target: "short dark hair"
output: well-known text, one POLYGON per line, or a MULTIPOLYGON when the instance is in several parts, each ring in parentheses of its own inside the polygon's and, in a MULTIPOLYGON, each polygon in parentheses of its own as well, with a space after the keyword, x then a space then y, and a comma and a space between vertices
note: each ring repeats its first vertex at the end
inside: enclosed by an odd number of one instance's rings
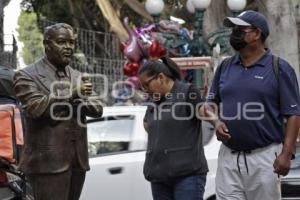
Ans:
POLYGON ((58 24, 51 25, 46 27, 44 31, 44 41, 46 41, 52 39, 54 33, 58 30, 62 28, 69 30, 73 32, 74 31, 72 27, 68 24, 64 23, 56 23, 58 24))
POLYGON ((139 75, 146 72, 147 76, 154 76, 160 73, 162 73, 168 77, 173 80, 180 80, 182 79, 181 74, 181 72, 177 64, 171 59, 167 57, 161 57, 160 59, 156 60, 149 60, 144 63, 140 68, 138 72, 139 75))

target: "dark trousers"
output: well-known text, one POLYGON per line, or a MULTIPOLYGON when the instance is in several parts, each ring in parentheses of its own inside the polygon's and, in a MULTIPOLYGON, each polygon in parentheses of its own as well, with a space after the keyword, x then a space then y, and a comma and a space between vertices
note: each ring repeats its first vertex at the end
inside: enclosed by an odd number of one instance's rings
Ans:
POLYGON ((79 200, 80 196, 83 186, 85 180, 86 172, 80 165, 78 159, 76 155, 75 141, 72 149, 70 149, 70 155, 72 158, 72 163, 70 169, 66 171, 61 173, 47 174, 28 174, 27 176, 30 183, 32 187, 34 195, 34 200, 79 200))
POLYGON ((206 180, 206 175, 196 175, 192 176, 184 177, 174 179, 166 182, 152 183, 151 184, 152 193, 153 197, 153 200, 203 200, 203 197, 205 188, 206 180))
POLYGON ((28 175, 28 180, 32 187, 34 195, 34 200, 78 200, 80 196, 84 182, 86 171, 74 170, 70 169, 68 171, 56 174, 44 174, 28 175))

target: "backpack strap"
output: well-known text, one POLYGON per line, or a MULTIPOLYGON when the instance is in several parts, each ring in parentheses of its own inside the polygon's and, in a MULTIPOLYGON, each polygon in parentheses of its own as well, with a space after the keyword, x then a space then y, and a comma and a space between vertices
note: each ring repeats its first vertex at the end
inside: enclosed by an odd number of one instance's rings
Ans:
POLYGON ((279 57, 278 57, 274 55, 272 55, 272 68, 274 73, 277 80, 279 81, 279 74, 280 76, 279 71, 279 57))
POLYGON ((220 66, 221 70, 220 68, 221 72, 220 74, 222 74, 225 70, 229 63, 229 61, 231 57, 229 57, 225 58, 221 63, 220 66))
POLYGON ((228 58, 223 59, 221 63, 218 67, 220 71, 220 76, 218 78, 218 85, 220 83, 220 79, 223 72, 224 73, 225 70, 229 64, 229 59, 230 61, 231 57, 226 57, 228 58))

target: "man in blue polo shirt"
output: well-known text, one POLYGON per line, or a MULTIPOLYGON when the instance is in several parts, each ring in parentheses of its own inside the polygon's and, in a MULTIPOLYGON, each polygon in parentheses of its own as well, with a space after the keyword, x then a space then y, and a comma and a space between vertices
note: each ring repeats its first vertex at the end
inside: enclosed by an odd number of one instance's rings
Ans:
POLYGON ((272 52, 264 47, 264 43, 269 34, 269 28, 265 17, 260 13, 253 11, 245 11, 235 18, 227 17, 224 21, 224 26, 232 28, 232 33, 230 37, 230 43, 237 53, 217 69, 207 100, 207 104, 200 110, 202 115, 213 117, 211 121, 215 126, 218 138, 222 143, 219 154, 216 181, 216 192, 218 200, 277 200, 281 198, 279 175, 284 175, 288 173, 300 123, 300 113, 299 90, 297 79, 293 68, 284 60, 279 57, 279 70, 278 77, 273 69, 272 52), (283 119, 287 118, 287 125, 284 129, 283 119))

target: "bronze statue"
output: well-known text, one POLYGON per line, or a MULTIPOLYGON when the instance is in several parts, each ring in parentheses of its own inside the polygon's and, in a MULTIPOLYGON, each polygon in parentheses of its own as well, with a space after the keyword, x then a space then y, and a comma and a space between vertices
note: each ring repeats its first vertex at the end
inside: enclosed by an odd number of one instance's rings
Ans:
POLYGON ((28 179, 33 188, 35 200, 78 200, 84 183, 86 171, 89 170, 88 157, 88 151, 86 127, 82 126, 80 122, 84 124, 86 116, 99 117, 102 115, 102 109, 101 102, 96 98, 91 98, 92 90, 92 84, 88 79, 80 81, 82 74, 69 66, 74 51, 75 37, 73 29, 69 24, 59 23, 46 28, 44 34, 44 41, 45 53, 44 57, 23 69, 19 70, 14 77, 14 89, 26 112, 26 118, 28 126, 28 130, 25 137, 25 145, 24 150, 19 167, 28 177, 28 179))

